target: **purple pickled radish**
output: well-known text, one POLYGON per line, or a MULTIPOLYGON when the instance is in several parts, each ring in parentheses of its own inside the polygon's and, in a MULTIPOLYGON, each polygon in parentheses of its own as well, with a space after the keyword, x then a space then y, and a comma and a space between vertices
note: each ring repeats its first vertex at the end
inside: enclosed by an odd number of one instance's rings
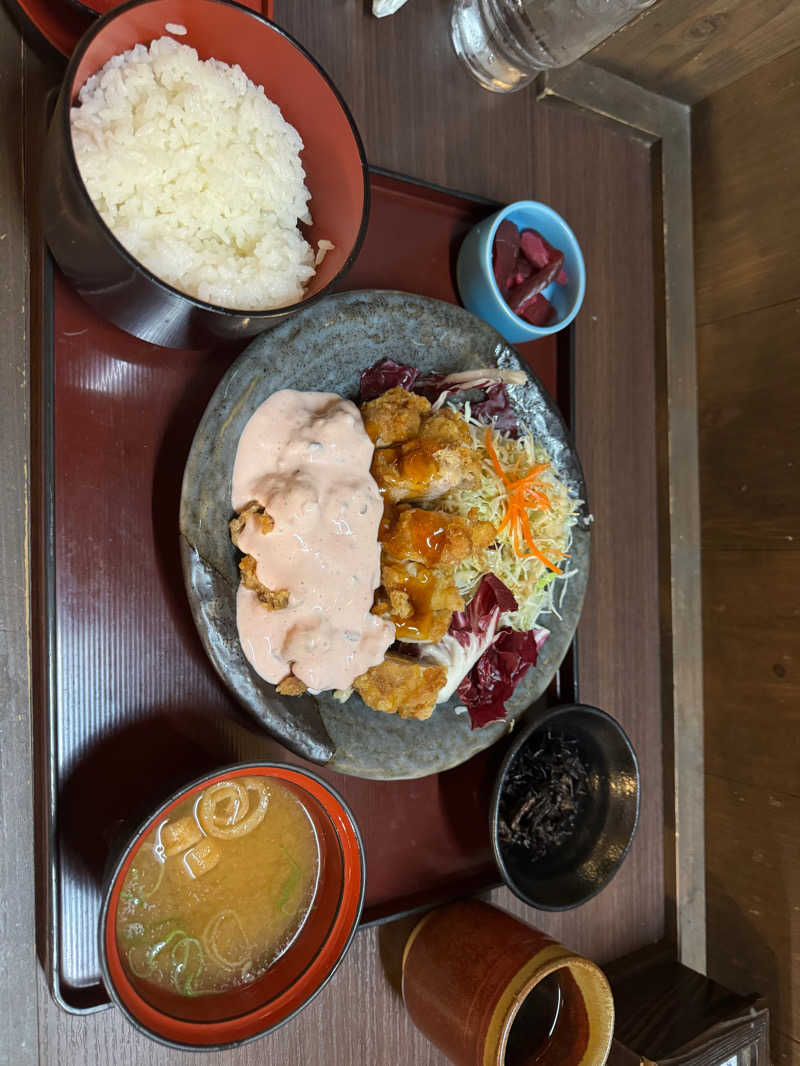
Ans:
POLYGON ((504 294, 507 290, 507 279, 513 275, 519 254, 520 244, 520 236, 518 228, 514 224, 505 218, 498 226, 495 235, 493 246, 493 267, 495 278, 499 287, 504 294))
POLYGON ((511 291, 508 296, 508 303, 511 310, 521 315, 527 303, 554 281, 563 266, 563 254, 559 252, 556 259, 546 267, 534 273, 527 279, 511 291))
POLYGON ((556 277, 556 282, 560 285, 566 285, 568 282, 568 276, 565 270, 562 268, 556 277))
POLYGON ((532 275, 533 269, 529 261, 524 256, 519 256, 516 263, 513 275, 508 278, 506 282, 506 289, 509 290, 515 286, 520 284, 532 275))
POLYGON ((535 268, 542 269, 554 262, 557 256, 561 256, 563 262, 563 254, 553 246, 537 231, 530 229, 524 229, 520 235, 520 247, 522 253, 535 268))
POLYGON ((536 326, 545 326, 551 323, 555 316, 555 311, 553 307, 544 295, 537 293, 528 301, 520 314, 522 318, 530 324, 536 326))

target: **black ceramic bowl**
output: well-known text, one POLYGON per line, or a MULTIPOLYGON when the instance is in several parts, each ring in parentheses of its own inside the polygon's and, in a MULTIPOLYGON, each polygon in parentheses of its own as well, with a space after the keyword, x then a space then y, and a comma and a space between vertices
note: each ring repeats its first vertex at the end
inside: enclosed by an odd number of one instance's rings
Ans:
POLYGON ((362 245, 369 214, 368 174, 361 140, 348 108, 324 71, 296 41, 259 14, 228 0, 131 0, 95 22, 82 38, 70 60, 50 124, 43 168, 42 210, 46 239, 58 264, 81 296, 103 317, 143 340, 168 347, 197 348, 246 338, 271 327, 329 291, 348 269, 362 245), (72 146, 69 115, 82 85, 114 55, 164 35, 166 24, 182 24, 189 32, 179 40, 195 48, 201 59, 212 57, 241 68, 279 106, 285 119, 296 128, 305 144, 301 156, 310 193, 313 227, 303 226, 304 237, 313 245, 323 237, 334 244, 308 285, 302 302, 271 310, 230 309, 203 302, 167 284, 138 262, 116 239, 95 208, 81 178, 72 146))
POLYGON ((637 827, 639 812, 639 770, 636 756, 628 737, 618 723, 607 713, 591 706, 575 704, 553 708, 535 716, 525 725, 506 754, 497 776, 490 809, 490 833, 494 857, 503 879, 516 896, 531 906, 543 910, 565 910, 582 904, 600 892, 613 878, 627 854, 637 827), (576 740, 580 755, 588 771, 589 788, 575 832, 568 840, 542 859, 531 861, 523 851, 501 842, 498 836, 498 812, 512 763, 522 749, 538 742, 548 732, 576 740))

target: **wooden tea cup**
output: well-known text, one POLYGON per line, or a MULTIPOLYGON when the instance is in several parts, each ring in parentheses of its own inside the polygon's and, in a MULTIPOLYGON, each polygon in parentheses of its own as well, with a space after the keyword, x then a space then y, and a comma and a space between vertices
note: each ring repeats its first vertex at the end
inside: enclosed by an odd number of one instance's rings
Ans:
POLYGON ((614 1003, 609 985, 600 968, 507 913, 479 900, 461 901, 430 912, 414 927, 404 948, 402 971, 403 997, 410 1016, 419 1029, 458 1066, 603 1066, 608 1056, 614 1029, 614 1003), (530 1017, 531 996, 542 996, 544 987, 557 990, 552 1020, 537 1037, 530 1033, 530 1042, 518 1027, 509 1043, 514 1025, 530 1017))

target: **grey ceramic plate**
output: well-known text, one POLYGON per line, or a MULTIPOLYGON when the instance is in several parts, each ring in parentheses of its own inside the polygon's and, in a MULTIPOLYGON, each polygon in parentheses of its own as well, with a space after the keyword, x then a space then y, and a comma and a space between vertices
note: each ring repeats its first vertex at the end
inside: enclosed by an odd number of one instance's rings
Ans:
MULTIPOLYGON (((252 413, 272 392, 284 388, 334 392, 356 400, 361 369, 386 356, 422 369, 454 372, 493 364, 517 368, 522 364, 494 329, 459 307, 415 295, 383 291, 363 291, 331 296, 255 340, 232 366, 216 390, 197 429, 184 474, 180 512, 181 549, 189 601, 200 636, 216 670, 239 701, 286 747, 306 758, 356 776, 381 779, 422 777, 458 765, 496 741, 510 726, 499 721, 472 732, 467 715, 456 713, 457 699, 438 707, 428 721, 405 720, 366 708, 356 695, 343 705, 329 695, 283 698, 253 671, 240 649, 235 622, 235 593, 238 582, 237 556, 228 536, 232 470, 240 434, 252 413)), ((560 613, 541 620, 552 631, 535 666, 522 680, 507 707, 511 721, 543 694, 570 645, 580 615, 589 569, 589 524, 584 511, 574 533, 570 564, 579 570, 567 586, 560 613)), ((512 400, 521 418, 550 453, 557 471, 578 499, 586 499, 582 471, 561 416, 539 382, 532 375, 529 383, 512 389, 512 400)))

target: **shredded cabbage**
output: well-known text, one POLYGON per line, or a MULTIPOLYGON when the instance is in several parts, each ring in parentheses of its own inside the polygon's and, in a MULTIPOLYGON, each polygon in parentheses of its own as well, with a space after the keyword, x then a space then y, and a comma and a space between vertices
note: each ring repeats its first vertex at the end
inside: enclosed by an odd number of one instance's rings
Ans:
MULTIPOLYGON (((539 616, 551 613, 560 618, 556 602, 561 603, 568 579, 578 571, 569 568, 569 559, 558 560, 566 570, 560 577, 534 557, 518 558, 513 546, 510 529, 506 526, 489 547, 456 565, 455 580, 457 588, 468 603, 485 572, 492 572, 511 590, 519 605, 517 611, 505 613, 499 624, 524 632, 533 629, 539 616)), ((485 444, 486 426, 472 419, 468 402, 462 412, 469 425, 475 450, 481 460, 481 481, 476 488, 451 490, 436 501, 436 507, 449 513, 466 516, 474 510, 478 519, 492 522, 496 528, 502 524, 506 511, 506 489, 495 471, 485 444)), ((538 548, 550 558, 556 559, 555 551, 569 553, 578 507, 581 501, 571 496, 551 465, 537 483, 550 503, 551 511, 528 510, 531 534, 538 548)), ((502 467, 515 479, 524 477, 536 463, 553 463, 546 449, 523 429, 517 441, 494 430, 493 442, 502 467)))

